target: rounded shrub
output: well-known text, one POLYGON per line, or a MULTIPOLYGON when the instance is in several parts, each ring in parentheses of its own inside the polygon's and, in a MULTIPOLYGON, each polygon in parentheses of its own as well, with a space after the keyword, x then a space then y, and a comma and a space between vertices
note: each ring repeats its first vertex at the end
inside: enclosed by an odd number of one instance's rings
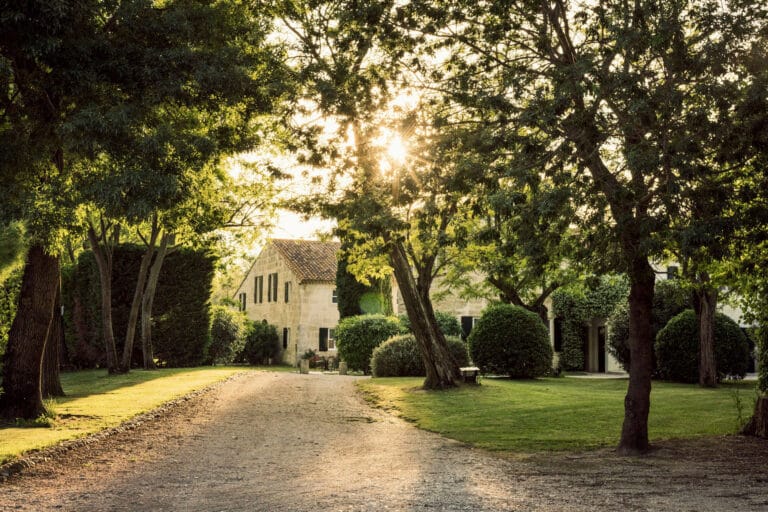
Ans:
POLYGON ((238 359, 253 365, 264 364, 268 364, 270 359, 274 361, 278 359, 282 348, 276 327, 264 321, 260 322, 247 322, 244 347, 238 359))
POLYGON ((551 370, 553 354, 547 330, 538 315, 523 308, 508 304, 497 304, 487 308, 472 330, 468 338, 470 353, 475 364, 485 373, 508 375, 513 378, 532 378, 546 374, 551 370))
MULTIPOLYGON (((698 324, 695 311, 688 309, 673 318, 658 333, 655 344, 658 376, 663 379, 687 383, 697 383, 699 378, 698 366, 699 350, 698 324)), ((743 377, 747 369, 749 358, 748 343, 738 324, 722 313, 716 313, 715 318, 715 360, 719 379, 729 375, 743 377)))
POLYGON ((401 324, 397 317, 389 317, 382 315, 361 315, 345 318, 340 322, 335 332, 339 358, 347 363, 349 369, 353 370, 362 371, 367 374, 370 372, 370 361, 373 350, 385 340, 400 333, 401 324))
MULTIPOLYGON (((451 313, 440 311, 436 311, 435 316, 438 327, 445 336, 461 336, 462 332, 460 324, 457 318, 451 313)), ((398 318, 401 324, 400 334, 405 334, 412 333, 412 330, 410 320, 407 314, 400 314, 398 318)))
MULTIPOLYGON (((411 334, 406 334, 392 337, 374 349, 371 360, 371 371, 373 376, 382 377, 426 376, 426 372, 415 336, 411 334)), ((469 365, 467 346, 461 339, 455 336, 445 336, 448 348, 459 367, 469 365)))
POLYGON ((243 349, 245 342, 245 324, 246 320, 242 313, 225 306, 213 306, 212 310, 211 341, 208 347, 208 362, 212 364, 228 364, 233 362, 235 358, 243 349))

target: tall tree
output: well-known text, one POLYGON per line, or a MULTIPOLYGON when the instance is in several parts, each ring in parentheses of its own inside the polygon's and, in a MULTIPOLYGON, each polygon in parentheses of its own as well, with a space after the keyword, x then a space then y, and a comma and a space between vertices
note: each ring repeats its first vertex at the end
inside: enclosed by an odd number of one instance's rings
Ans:
MULTIPOLYGON (((632 454, 649 450, 647 422, 650 406, 652 355, 651 313, 655 274, 650 261, 662 252, 679 198, 693 176, 719 171, 699 162, 710 138, 708 117, 728 119, 728 91, 745 87, 743 57, 765 23, 765 7, 753 9, 742 2, 690 1, 607 1, 594 4, 557 0, 530 2, 453 2, 427 7, 413 3, 434 22, 421 24, 436 42, 453 52, 445 71, 453 84, 452 99, 479 111, 492 106, 498 115, 488 123, 496 127, 499 152, 512 153, 511 165, 547 175, 553 183, 567 191, 578 208, 574 223, 592 251, 616 246, 621 259, 617 268, 629 276, 631 366, 619 452, 632 454)), ((739 163, 733 160, 719 165, 739 163)))
MULTIPOLYGON (((458 368, 437 325, 428 291, 433 278, 434 255, 422 252, 427 257, 420 261, 414 277, 414 252, 408 249, 409 223, 394 212, 407 210, 408 200, 399 198, 400 184, 416 173, 409 165, 388 178, 383 175, 382 158, 388 111, 392 108, 393 87, 399 77, 401 58, 407 50, 409 42, 407 35, 396 28, 397 2, 386 1, 302 2, 288 0, 275 3, 273 12, 289 35, 284 39, 296 61, 297 82, 305 85, 303 97, 297 108, 304 107, 304 119, 292 119, 303 124, 299 131, 308 150, 306 162, 334 169, 345 178, 333 182, 327 193, 332 201, 324 201, 326 213, 338 219, 340 229, 365 245, 378 246, 391 265, 418 343, 427 372, 425 388, 442 388, 456 385, 458 368), (324 122, 311 122, 312 116, 323 116, 324 122), (335 186, 343 182, 341 191, 335 186)), ((441 212, 449 218, 454 207, 438 200, 431 204, 446 206, 441 212)), ((438 220, 437 231, 445 231, 446 225, 438 220)), ((403 191, 413 190, 403 184, 403 191)))

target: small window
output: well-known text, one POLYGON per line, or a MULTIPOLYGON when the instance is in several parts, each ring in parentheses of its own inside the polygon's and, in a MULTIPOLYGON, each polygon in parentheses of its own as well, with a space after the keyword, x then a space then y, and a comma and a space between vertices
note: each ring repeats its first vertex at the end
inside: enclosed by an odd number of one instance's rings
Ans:
POLYGON ((284 285, 284 302, 289 304, 291 287, 291 282, 285 282, 284 285))
POLYGON ((263 276, 258 276, 254 278, 254 303, 263 303, 263 276))
POLYGON ((337 290, 338 289, 334 288, 332 294, 332 303, 338 303, 338 299, 337 290))
POLYGON ((667 279, 675 279, 678 277, 678 273, 679 269, 678 266, 668 266, 667 269, 667 279))
POLYGON ((290 328, 286 327, 284 328, 283 329, 283 349, 287 349, 290 339, 290 328))
POLYGON ((324 352, 328 350, 329 330, 328 328, 319 328, 319 351, 324 352))
POLYGON ((245 311, 246 309, 247 294, 243 292, 239 294, 239 310, 241 311, 245 311))
POLYGON ((328 350, 334 350, 336 349, 335 344, 335 329, 329 329, 328 340, 328 350))
POLYGON ((267 302, 278 302, 278 273, 272 273, 268 275, 267 296, 267 302))

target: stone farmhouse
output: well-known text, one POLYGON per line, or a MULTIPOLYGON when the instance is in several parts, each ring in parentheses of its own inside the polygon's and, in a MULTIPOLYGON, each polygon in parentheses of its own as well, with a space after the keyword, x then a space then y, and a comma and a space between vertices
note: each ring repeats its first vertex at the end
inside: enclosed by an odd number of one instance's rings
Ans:
POLYGON ((303 240, 270 239, 255 260, 236 292, 240 307, 249 319, 257 321, 265 320, 276 326, 281 337, 283 352, 283 362, 296 366, 302 354, 310 349, 325 357, 336 356, 334 330, 339 320, 335 283, 339 243, 303 240))

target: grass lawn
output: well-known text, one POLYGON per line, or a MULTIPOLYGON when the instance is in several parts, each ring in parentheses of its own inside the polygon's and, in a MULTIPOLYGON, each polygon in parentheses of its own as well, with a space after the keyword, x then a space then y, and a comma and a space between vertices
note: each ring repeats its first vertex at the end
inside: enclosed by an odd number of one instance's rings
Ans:
MULTIPOLYGON (((464 386, 458 389, 441 392, 429 392, 419 389, 424 378, 381 378, 362 381, 358 384, 370 401, 382 407, 396 410, 401 416, 420 427, 466 443, 492 450, 526 453, 545 451, 571 451, 589 449, 618 444, 623 417, 623 402, 627 387, 626 379, 582 379, 565 377, 518 381, 483 378, 481 386, 464 386)), ((754 399, 754 383, 727 383, 716 389, 704 389, 691 385, 653 382, 649 431, 651 441, 735 433, 740 425, 737 401, 742 403, 742 417, 751 415, 754 399)))
POLYGON ((115 426, 128 419, 157 407, 164 403, 227 378, 236 373, 251 370, 253 367, 200 367, 202 368, 163 369, 155 371, 133 370, 127 375, 108 376, 104 370, 93 370, 61 374, 61 379, 66 396, 46 403, 56 416, 49 427, 20 427, 12 425, 0 425, 0 463, 6 462, 28 451, 54 445, 62 441, 82 436, 115 426))

